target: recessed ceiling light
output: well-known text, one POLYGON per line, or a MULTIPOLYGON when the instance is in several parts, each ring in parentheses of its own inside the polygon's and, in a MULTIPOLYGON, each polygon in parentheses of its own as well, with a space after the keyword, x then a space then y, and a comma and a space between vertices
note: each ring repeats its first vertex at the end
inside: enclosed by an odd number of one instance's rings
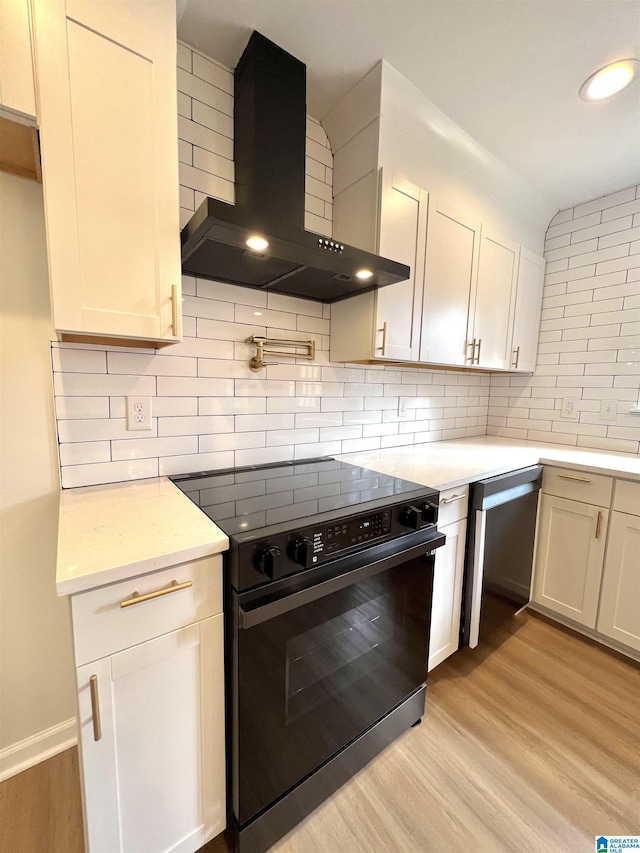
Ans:
POLYGON ((268 248, 269 242, 265 238, 258 235, 252 235, 245 241, 247 246, 251 249, 255 251, 262 252, 268 248))
POLYGON ((589 77, 582 85, 579 92, 581 99, 589 101, 605 99, 619 92, 631 83, 637 72, 640 62, 636 59, 625 59, 610 64, 602 68, 589 77))
POLYGON ((360 269, 355 274, 357 278, 365 280, 373 277, 373 271, 366 269, 360 269))

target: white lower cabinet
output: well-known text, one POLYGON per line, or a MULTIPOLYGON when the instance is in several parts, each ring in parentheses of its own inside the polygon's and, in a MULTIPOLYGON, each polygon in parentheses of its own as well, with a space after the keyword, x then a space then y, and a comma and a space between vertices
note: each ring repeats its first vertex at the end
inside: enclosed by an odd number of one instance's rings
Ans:
POLYGON ((563 621, 587 628, 587 635, 634 657, 640 649, 640 483, 573 469, 545 466, 536 541, 536 551, 531 603, 550 616, 555 614, 563 621))
POLYGON ((441 492, 438 529, 446 536, 446 544, 436 551, 428 665, 429 671, 441 663, 459 648, 460 623, 467 522, 468 486, 441 492))
POLYGON ((603 567, 608 511, 599 507, 543 493, 540 507, 532 599, 547 608, 589 628, 595 628, 602 571, 603 567))
MULTIPOLYGON (((156 636, 77 667, 80 751, 86 848, 88 853, 193 853, 225 828, 223 616, 220 612, 163 634, 158 632, 157 613, 174 607, 184 621, 190 611, 220 609, 219 576, 214 592, 209 581, 203 582, 203 568, 220 575, 220 557, 198 561, 80 594, 84 608, 75 608, 74 621, 85 627, 92 596, 101 602, 95 610, 96 634, 113 631, 114 649, 122 648, 115 620, 134 623, 145 637, 144 622, 153 624, 156 636), (121 601, 150 594, 149 599, 121 608, 121 601), (194 567, 192 586, 185 584, 194 567), (176 585, 166 579, 169 574, 177 577, 176 585), (111 610, 108 630, 104 616, 111 610)), ((82 649, 76 649, 76 659, 83 659, 82 649)))
POLYGON ((597 627, 599 632, 617 641, 640 651, 640 516, 630 515, 620 512, 613 512, 609 534, 609 541, 602 581, 602 588, 597 627))

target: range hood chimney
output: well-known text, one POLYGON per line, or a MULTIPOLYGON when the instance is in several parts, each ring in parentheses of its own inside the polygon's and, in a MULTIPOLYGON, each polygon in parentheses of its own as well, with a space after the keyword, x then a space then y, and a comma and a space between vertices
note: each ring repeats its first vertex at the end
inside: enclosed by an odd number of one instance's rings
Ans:
POLYGON ((235 96, 234 113, 235 206, 210 197, 206 199, 182 231, 182 269, 185 274, 327 302, 331 302, 406 279, 411 275, 409 267, 304 230, 306 118, 306 68, 304 64, 254 30, 234 73, 235 96), (246 241, 252 237, 263 238, 262 248, 250 248, 246 241))

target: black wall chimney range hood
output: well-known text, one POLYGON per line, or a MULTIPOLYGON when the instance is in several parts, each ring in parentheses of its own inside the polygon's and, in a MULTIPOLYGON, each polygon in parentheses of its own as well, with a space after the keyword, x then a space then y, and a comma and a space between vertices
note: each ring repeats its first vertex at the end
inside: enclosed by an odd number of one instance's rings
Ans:
POLYGON ((234 72, 234 117, 235 205, 207 197, 181 233, 183 273, 209 279, 326 302, 331 302, 407 279, 410 275, 410 267, 304 230, 306 121, 306 66, 259 33, 254 31, 234 72))

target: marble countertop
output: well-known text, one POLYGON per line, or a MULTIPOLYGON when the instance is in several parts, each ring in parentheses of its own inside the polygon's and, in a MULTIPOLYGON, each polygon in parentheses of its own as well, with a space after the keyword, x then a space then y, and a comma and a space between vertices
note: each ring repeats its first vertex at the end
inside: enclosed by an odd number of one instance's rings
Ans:
MULTIPOLYGON (((68 595, 227 550, 229 545, 227 536, 167 478, 151 479, 64 490, 60 493, 60 505, 56 586, 59 595, 68 595)), ((414 445, 340 455, 338 459, 443 490, 460 486, 483 478, 541 462, 640 481, 640 459, 638 455, 584 450, 490 436, 414 445)))
POLYGON ((63 490, 60 497, 56 586, 58 595, 68 595, 227 550, 228 537, 166 477, 130 482, 63 490))
POLYGON ((394 476, 415 481, 440 490, 457 487, 484 478, 539 463, 579 469, 593 473, 602 473, 640 481, 640 459, 639 455, 570 448, 564 446, 509 439, 493 436, 480 437, 403 446, 394 448, 345 454, 336 457, 342 461, 363 466, 394 476))

